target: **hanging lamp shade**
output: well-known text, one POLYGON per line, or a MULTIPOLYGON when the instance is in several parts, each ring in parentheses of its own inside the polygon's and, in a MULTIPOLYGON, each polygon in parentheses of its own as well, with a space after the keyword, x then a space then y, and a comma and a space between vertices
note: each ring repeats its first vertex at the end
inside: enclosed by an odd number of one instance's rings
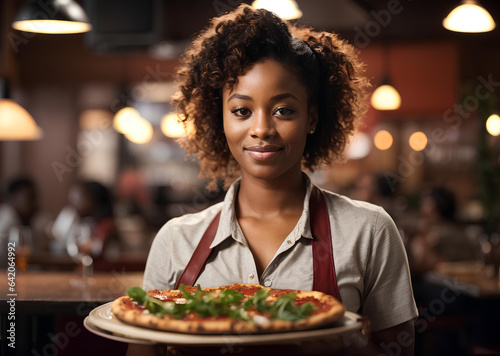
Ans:
POLYGON ((395 110, 399 108, 401 104, 401 97, 398 91, 394 87, 389 84, 383 84, 376 89, 373 93, 371 97, 371 103, 372 107, 378 110, 395 110))
POLYGON ((274 13, 284 20, 291 20, 296 19, 302 17, 303 14, 295 0, 256 0, 252 3, 252 7, 257 9, 262 8, 270 11, 274 13))
POLYGON ((490 32, 496 27, 496 25, 492 17, 486 9, 481 6, 474 0, 464 0, 461 5, 452 10, 449 14, 443 21, 443 26, 450 31, 472 33, 490 32))
POLYGON ((44 132, 38 127, 33 118, 26 110, 14 101, 3 97, 0 101, 0 140, 10 141, 35 140, 42 138, 44 132))
POLYGON ((20 31, 50 34, 67 34, 87 32, 91 30, 92 26, 87 15, 81 6, 73 0, 31 0, 21 7, 12 24, 13 28, 20 31))

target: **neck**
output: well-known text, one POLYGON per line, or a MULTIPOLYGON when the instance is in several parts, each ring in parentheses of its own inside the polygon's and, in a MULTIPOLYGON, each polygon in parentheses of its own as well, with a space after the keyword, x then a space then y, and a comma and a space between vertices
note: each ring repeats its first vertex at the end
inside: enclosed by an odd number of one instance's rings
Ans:
POLYGON ((244 176, 242 177, 238 194, 237 207, 237 213, 238 217, 249 216, 259 217, 286 214, 295 214, 302 211, 303 207, 303 201, 306 191, 305 181, 301 171, 299 174, 287 178, 285 182, 281 179, 263 181, 244 176))

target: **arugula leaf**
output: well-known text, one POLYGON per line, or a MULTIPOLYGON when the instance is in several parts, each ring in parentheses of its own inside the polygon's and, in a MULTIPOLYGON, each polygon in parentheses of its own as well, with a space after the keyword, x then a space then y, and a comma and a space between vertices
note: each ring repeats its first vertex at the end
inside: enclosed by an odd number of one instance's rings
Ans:
POLYGON ((127 295, 133 299, 135 301, 142 305, 144 302, 146 296, 147 298, 147 292, 142 289, 142 288, 135 286, 136 287, 131 287, 127 289, 127 295))
POLYGON ((256 306, 258 312, 263 313, 267 312, 268 311, 268 307, 266 303, 266 299, 269 295, 269 292, 264 289, 259 289, 250 299, 245 302, 243 306, 245 310, 247 310, 254 306, 256 306))
POLYGON ((272 306, 271 315, 276 319, 294 321, 302 319, 311 314, 315 307, 312 303, 308 302, 299 307, 295 304, 296 294, 294 293, 290 293, 279 297, 272 306))
POLYGON ((244 294, 240 293, 237 292, 231 289, 226 289, 221 292, 219 297, 221 301, 221 303, 225 304, 234 305, 239 305, 241 301, 245 298, 244 294))

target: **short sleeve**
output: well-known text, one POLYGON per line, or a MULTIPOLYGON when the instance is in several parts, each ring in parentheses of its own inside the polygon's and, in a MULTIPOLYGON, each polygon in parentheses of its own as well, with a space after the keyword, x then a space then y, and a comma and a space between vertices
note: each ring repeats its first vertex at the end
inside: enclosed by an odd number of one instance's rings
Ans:
POLYGON ((169 229, 169 223, 168 223, 162 227, 154 239, 150 249, 145 269, 143 283, 143 289, 147 290, 156 289, 173 289, 167 278, 170 267, 169 248, 167 245, 167 232, 169 229))
POLYGON ((365 286, 362 304, 362 314, 370 319, 372 331, 382 330, 402 323, 415 318, 418 314, 414 301, 406 252, 400 235, 392 219, 383 209, 379 208, 376 220, 372 230, 371 249, 367 262, 365 277, 365 286))

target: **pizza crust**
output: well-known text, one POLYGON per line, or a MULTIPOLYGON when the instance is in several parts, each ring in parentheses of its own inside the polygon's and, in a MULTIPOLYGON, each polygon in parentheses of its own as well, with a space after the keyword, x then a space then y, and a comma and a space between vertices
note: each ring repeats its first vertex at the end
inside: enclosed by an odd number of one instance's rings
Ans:
MULTIPOLYGON (((223 319, 211 320, 189 320, 175 319, 167 315, 159 317, 142 310, 130 308, 131 298, 126 296, 116 299, 112 305, 112 312, 119 320, 132 325, 153 329, 167 331, 196 334, 244 334, 267 333, 275 333, 311 329, 335 322, 343 317, 345 310, 345 306, 339 301, 332 296, 320 292, 302 291, 289 291, 296 293, 297 298, 313 297, 331 306, 328 310, 319 313, 315 313, 299 321, 290 321, 270 319, 261 316, 255 321, 234 320, 228 317, 223 319)), ((262 288, 271 291, 275 290, 258 285, 252 285, 238 284, 228 287, 240 286, 255 288, 262 288)), ((204 289, 204 291, 214 291, 229 288, 226 286, 216 288, 204 289)), ((157 294, 160 291, 153 291, 157 294)))

